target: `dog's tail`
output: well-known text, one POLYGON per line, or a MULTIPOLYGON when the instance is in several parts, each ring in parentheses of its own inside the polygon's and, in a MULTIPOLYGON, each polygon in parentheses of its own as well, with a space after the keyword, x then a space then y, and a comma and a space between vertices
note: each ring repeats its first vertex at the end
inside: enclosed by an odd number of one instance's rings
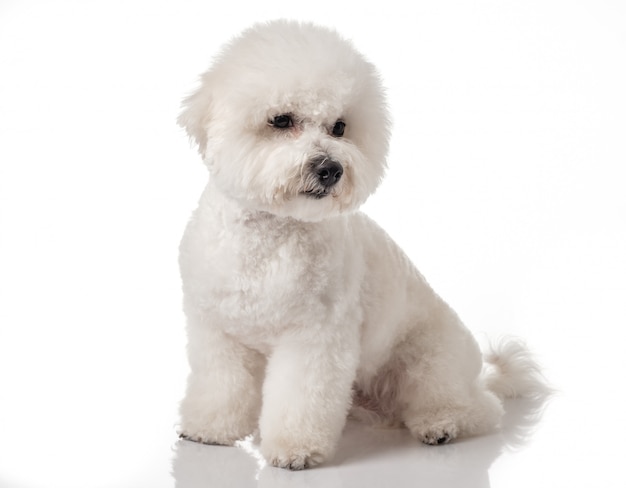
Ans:
POLYGON ((483 378, 488 388, 501 399, 521 397, 536 399, 545 399, 550 396, 553 391, 543 375, 540 367, 525 344, 519 339, 506 338, 490 344, 488 349, 484 354, 484 365, 483 378))

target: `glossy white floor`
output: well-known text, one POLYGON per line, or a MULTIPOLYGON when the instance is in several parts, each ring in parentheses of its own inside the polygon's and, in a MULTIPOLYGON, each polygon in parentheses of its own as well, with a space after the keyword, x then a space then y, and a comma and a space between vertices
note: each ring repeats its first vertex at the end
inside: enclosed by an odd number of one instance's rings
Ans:
POLYGON ((615 1, 528 0, 524 2, 461 1, 421 2, 385 2, 385 8, 333 2, 261 2, 255 7, 240 2, 162 1, 55 2, 26 0, 0 4, 0 379, 0 486, 13 488, 132 487, 411 487, 626 487, 623 459, 626 424, 624 330, 626 323, 626 196, 624 178, 626 119, 625 4, 615 1), (175 438, 176 405, 183 392, 186 369, 176 250, 181 231, 207 176, 175 122, 179 102, 222 41, 255 20, 282 16, 306 19, 337 26, 379 66, 386 83, 395 123, 388 178, 365 209, 388 230, 481 339, 509 333, 526 338, 558 392, 546 405, 509 401, 503 431, 438 447, 421 446, 402 431, 376 430, 353 422, 347 426, 336 458, 321 468, 295 474, 264 466, 251 441, 238 448, 205 447, 175 438))

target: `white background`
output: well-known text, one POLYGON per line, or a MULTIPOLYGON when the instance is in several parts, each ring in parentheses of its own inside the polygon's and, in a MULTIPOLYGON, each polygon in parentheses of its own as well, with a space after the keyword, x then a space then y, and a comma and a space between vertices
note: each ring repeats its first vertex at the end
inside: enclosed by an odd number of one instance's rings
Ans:
MULTIPOLYGON (((497 457, 475 486, 624 486, 623 455, 624 423, 626 251, 626 4, 619 0, 579 0, 359 2, 150 1, 146 0, 68 1, 0 0, 0 487, 173 487, 172 460, 179 446, 175 439, 176 403, 182 394, 186 369, 176 245, 208 175, 176 122, 179 104, 222 43, 255 21, 280 17, 309 20, 337 28, 378 66, 387 86, 394 126, 388 178, 364 209, 384 226, 478 335, 510 333, 525 337, 544 364, 548 378, 560 391, 522 451, 497 457)), ((369 486, 346 466, 322 470, 343 482, 331 486, 369 486)), ((394 486, 417 486, 417 481, 394 464, 394 486)), ((175 469, 177 487, 205 485, 201 472, 192 483, 175 469)), ((394 460, 375 465, 382 480, 394 460)), ((293 487, 312 478, 289 478, 293 487)))

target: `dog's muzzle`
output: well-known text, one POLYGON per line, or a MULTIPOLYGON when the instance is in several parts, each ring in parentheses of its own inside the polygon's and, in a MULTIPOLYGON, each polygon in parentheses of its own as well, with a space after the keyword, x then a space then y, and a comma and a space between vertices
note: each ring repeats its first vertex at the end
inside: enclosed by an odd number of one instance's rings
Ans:
POLYGON ((322 198, 330 194, 333 188, 340 180, 343 174, 343 167, 339 162, 327 157, 320 157, 311 161, 310 165, 311 187, 305 191, 306 194, 315 198, 322 198))

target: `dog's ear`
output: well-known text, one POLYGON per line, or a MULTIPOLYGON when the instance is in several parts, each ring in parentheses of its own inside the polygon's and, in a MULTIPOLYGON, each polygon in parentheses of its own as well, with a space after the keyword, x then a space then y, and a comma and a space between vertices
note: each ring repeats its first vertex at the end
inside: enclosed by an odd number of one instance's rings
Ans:
POLYGON ((210 117, 212 98, 209 86, 208 73, 202 76, 200 87, 196 91, 183 100, 182 107, 182 111, 177 120, 178 124, 185 129, 190 139, 197 144, 198 150, 203 159, 206 153, 208 140, 207 133, 210 117))

